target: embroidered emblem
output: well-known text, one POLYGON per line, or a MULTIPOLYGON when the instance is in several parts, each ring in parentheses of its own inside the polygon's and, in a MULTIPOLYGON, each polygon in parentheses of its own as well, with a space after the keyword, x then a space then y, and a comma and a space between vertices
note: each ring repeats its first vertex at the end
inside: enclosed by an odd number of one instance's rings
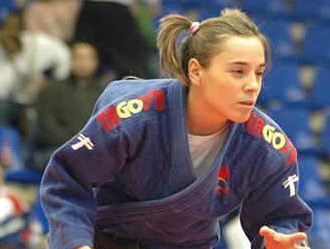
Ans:
POLYGON ((245 131, 250 134, 257 137, 261 138, 261 137, 275 149, 279 151, 282 155, 287 155, 287 163, 290 165, 294 165, 297 160, 297 152, 295 148, 291 142, 288 137, 287 137, 281 132, 276 130, 276 128, 266 123, 264 119, 259 117, 253 112, 248 120, 245 124, 245 131))
POLYGON ((83 147, 85 147, 89 150, 92 150, 94 146, 95 145, 91 142, 90 138, 87 137, 82 134, 79 134, 77 138, 80 141, 76 143, 71 146, 71 147, 73 150, 77 150, 83 147))
POLYGON ((227 181, 230 175, 230 174, 229 170, 227 166, 220 166, 220 169, 218 173, 218 182, 217 191, 217 195, 220 196, 223 194, 228 195, 230 191, 227 181))
POLYGON ((116 106, 111 106, 109 107, 98 115, 97 119, 102 125, 105 130, 109 132, 113 129, 117 127, 120 123, 122 119, 126 119, 131 117, 135 114, 139 113, 143 111, 150 111, 152 103, 154 102, 155 110, 159 111, 163 111, 165 108, 165 94, 164 90, 158 89, 159 90, 149 91, 147 95, 137 97, 137 98, 126 101, 119 102, 116 106))
POLYGON ((125 101, 119 103, 116 107, 116 111, 119 117, 122 118, 128 118, 132 117, 132 114, 135 114, 141 112, 143 109, 143 101, 138 99, 133 99, 127 102, 125 101))
POLYGON ((282 185, 283 185, 285 189, 288 188, 289 188, 290 193, 290 197, 291 197, 295 196, 296 192, 295 186, 295 182, 298 182, 299 178, 296 174, 293 175, 288 177, 286 181, 284 181, 282 185))

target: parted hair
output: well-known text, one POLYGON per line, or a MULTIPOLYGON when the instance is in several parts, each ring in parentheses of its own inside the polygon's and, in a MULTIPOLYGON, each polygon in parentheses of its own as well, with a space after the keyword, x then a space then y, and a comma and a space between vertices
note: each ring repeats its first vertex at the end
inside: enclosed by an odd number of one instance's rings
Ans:
POLYGON ((168 73, 179 80, 183 85, 189 85, 188 68, 188 63, 191 58, 196 58, 203 67, 207 67, 214 56, 221 52, 222 46, 225 40, 232 36, 249 37, 258 37, 264 46, 266 64, 270 61, 271 53, 270 43, 266 36, 261 32, 257 26, 247 14, 238 9, 232 8, 226 8, 221 11, 220 16, 207 19, 201 22, 198 30, 193 34, 189 33, 178 46, 178 37, 185 31, 189 31, 192 24, 191 20, 183 15, 175 14, 169 14, 160 19, 160 28, 158 33, 157 42, 160 58, 160 62, 161 70, 168 73))

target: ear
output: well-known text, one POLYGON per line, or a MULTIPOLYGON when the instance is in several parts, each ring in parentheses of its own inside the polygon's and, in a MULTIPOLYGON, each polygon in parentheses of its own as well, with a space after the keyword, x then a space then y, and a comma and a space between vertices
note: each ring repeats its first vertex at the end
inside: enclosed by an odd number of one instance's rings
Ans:
POLYGON ((188 63, 188 75, 192 85, 194 85, 199 86, 201 83, 201 73, 202 67, 197 59, 193 58, 191 58, 188 63))

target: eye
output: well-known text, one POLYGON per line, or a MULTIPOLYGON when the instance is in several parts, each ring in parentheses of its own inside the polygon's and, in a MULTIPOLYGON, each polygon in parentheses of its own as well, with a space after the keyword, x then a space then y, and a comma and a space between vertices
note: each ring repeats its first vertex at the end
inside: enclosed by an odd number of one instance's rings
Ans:
POLYGON ((264 75, 264 71, 256 71, 256 76, 259 77, 263 77, 264 75))
POLYGON ((236 69, 231 72, 233 73, 235 77, 241 77, 245 74, 244 73, 243 69, 236 69))

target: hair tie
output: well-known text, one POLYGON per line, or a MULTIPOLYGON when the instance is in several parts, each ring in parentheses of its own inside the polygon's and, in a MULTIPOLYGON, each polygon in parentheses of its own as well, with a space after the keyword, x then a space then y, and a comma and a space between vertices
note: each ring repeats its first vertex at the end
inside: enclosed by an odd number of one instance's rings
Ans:
POLYGON ((200 26, 200 22, 192 22, 192 23, 189 30, 189 34, 192 35, 193 35, 199 30, 200 26))

